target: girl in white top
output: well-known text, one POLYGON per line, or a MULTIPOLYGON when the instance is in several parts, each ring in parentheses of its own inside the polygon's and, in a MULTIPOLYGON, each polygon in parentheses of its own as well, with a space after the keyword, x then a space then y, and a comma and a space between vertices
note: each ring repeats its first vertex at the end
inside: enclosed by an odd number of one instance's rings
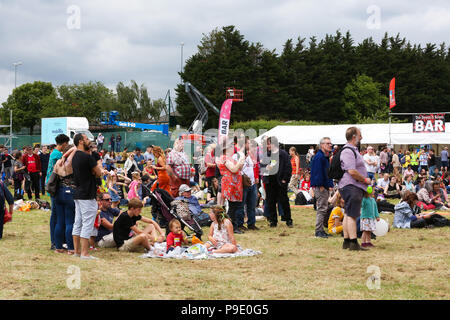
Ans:
POLYGON ((134 172, 140 172, 140 171, 134 157, 134 153, 131 153, 125 163, 124 166, 125 175, 129 178, 131 179, 131 173, 134 172))
POLYGON ((208 236, 209 241, 205 243, 208 250, 212 253, 234 253, 238 250, 236 242, 233 231, 233 226, 231 221, 221 206, 215 206, 211 208, 209 215, 212 222, 208 236))

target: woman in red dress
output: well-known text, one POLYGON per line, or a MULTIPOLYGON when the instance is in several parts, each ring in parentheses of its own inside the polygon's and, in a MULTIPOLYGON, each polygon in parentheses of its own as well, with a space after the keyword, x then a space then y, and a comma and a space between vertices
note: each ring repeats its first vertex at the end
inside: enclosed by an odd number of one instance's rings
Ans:
POLYGON ((217 163, 222 176, 221 183, 221 190, 223 198, 227 199, 229 205, 227 214, 231 218, 233 225, 234 233, 244 233, 237 228, 236 210, 237 212, 242 204, 243 196, 243 190, 241 170, 245 161, 245 156, 239 152, 239 161, 233 159, 234 149, 233 140, 227 141, 226 145, 222 149, 221 155, 217 163))
POLYGON ((157 188, 166 190, 170 195, 171 191, 170 184, 170 179, 168 174, 166 170, 166 160, 165 155, 162 149, 158 146, 154 146, 153 151, 153 152, 157 166, 153 165, 152 168, 157 171, 157 175, 158 175, 157 181, 153 184, 151 190, 153 191, 157 188))

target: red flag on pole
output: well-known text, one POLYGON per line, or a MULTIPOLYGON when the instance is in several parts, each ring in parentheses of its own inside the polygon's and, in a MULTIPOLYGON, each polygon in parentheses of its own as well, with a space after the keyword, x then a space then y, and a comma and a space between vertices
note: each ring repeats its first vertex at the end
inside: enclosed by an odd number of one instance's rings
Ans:
POLYGON ((390 109, 391 109, 396 106, 395 97, 395 77, 391 80, 389 88, 389 95, 390 109))

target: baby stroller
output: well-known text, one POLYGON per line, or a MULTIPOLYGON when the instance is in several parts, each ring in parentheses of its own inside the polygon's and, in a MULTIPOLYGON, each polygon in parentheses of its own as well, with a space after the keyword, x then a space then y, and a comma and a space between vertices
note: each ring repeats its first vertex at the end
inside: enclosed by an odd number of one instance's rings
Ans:
POLYGON ((188 208, 184 210, 183 200, 178 200, 174 201, 174 198, 165 190, 156 188, 154 192, 150 192, 152 199, 152 214, 160 226, 161 227, 166 229, 166 235, 170 232, 168 225, 173 218, 178 219, 181 223, 183 231, 187 227, 192 235, 193 232, 200 240, 204 232, 198 222, 188 208))

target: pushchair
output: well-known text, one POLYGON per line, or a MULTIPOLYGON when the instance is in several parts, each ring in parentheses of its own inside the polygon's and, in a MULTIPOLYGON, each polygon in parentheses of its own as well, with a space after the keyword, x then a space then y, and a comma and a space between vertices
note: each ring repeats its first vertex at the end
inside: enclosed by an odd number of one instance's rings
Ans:
POLYGON ((170 231, 168 227, 169 223, 173 218, 178 219, 181 223, 183 231, 186 228, 190 230, 189 234, 195 234, 196 237, 200 239, 203 234, 203 231, 199 223, 195 218, 193 214, 188 211, 190 210, 184 211, 184 214, 180 214, 180 207, 183 206, 180 202, 181 200, 174 201, 174 199, 166 190, 157 188, 153 192, 149 190, 152 200, 151 199, 152 209, 152 214, 160 226, 162 228, 166 228, 166 236, 170 231))

